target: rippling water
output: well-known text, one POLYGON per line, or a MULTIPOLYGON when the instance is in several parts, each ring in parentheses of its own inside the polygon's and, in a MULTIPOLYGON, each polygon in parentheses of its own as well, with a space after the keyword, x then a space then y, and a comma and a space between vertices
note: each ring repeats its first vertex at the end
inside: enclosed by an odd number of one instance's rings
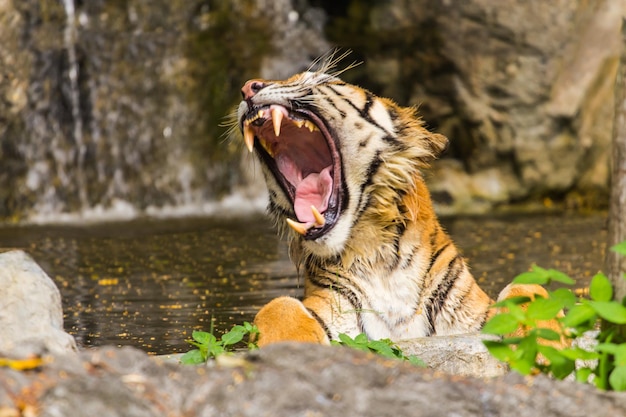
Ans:
MULTIPOLYGON (((0 228, 0 249, 21 248, 27 251, 57 283, 62 293, 66 328, 83 347, 107 344, 132 345, 147 351, 161 354, 189 350, 185 341, 195 329, 210 330, 212 323, 219 332, 245 320, 250 321, 260 306, 278 295, 300 296, 302 282, 288 258, 286 245, 277 238, 267 219, 259 215, 242 219, 208 219, 147 220, 82 226, 29 226, 0 228)), ((493 296, 517 274, 526 270, 533 261, 542 266, 558 268, 576 278, 578 287, 586 286, 590 278, 601 268, 605 250, 606 215, 598 213, 586 216, 565 214, 561 215, 447 218, 442 221, 468 259, 473 272, 482 287, 493 296)))

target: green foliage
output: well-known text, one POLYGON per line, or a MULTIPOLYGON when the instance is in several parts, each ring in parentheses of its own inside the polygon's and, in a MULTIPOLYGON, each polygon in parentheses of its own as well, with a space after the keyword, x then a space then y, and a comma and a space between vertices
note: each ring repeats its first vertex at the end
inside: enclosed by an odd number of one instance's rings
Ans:
MULTIPOLYGON (((236 325, 229 331, 218 338, 212 332, 193 331, 192 336, 192 340, 187 340, 188 343, 196 347, 196 348, 184 354, 179 361, 184 364, 200 364, 206 362, 207 360, 232 351, 235 345, 239 344, 245 336, 258 335, 258 330, 256 326, 245 321, 242 325, 236 325)), ((257 349, 256 343, 250 342, 247 345, 248 349, 257 349)))
MULTIPOLYGON (((484 333, 502 336, 501 340, 484 342, 491 354, 498 359, 508 363, 512 369, 524 375, 540 372, 549 374, 558 379, 562 379, 573 373, 579 382, 592 381, 599 389, 626 391, 626 298, 620 302, 613 300, 613 288, 609 279, 601 272, 592 277, 589 289, 589 299, 577 298, 571 290, 563 288, 548 292, 548 299, 538 296, 533 300, 527 297, 517 297, 505 300, 494 305, 504 310, 490 319, 483 328, 484 333), (598 330, 597 344, 592 352, 570 344, 574 339, 592 330, 598 330), (547 320, 557 324, 557 330, 547 329, 540 323, 547 320), (520 327, 526 331, 523 337, 508 336, 520 327), (555 343, 563 340, 569 342, 565 348, 554 347, 555 343)), ((575 281, 560 271, 533 266, 531 270, 516 277, 513 283, 546 285, 554 282, 570 285, 575 281)), ((626 241, 610 249, 626 256, 626 241)))
POLYGON ((372 352, 383 356, 389 358, 405 360, 416 366, 426 366, 422 360, 413 355, 406 356, 402 351, 395 343, 388 339, 374 340, 369 340, 365 334, 362 333, 353 338, 343 333, 339 335, 339 341, 332 341, 331 344, 338 346, 345 346, 367 352, 372 352))

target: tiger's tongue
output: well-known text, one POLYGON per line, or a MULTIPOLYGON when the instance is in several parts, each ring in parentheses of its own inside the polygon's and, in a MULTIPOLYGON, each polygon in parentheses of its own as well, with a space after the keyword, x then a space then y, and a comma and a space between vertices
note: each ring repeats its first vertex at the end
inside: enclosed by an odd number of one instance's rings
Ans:
POLYGON ((312 205, 316 207, 320 213, 324 213, 328 206, 328 201, 332 191, 333 181, 331 177, 331 166, 328 166, 319 173, 311 173, 298 184, 296 189, 294 205, 294 210, 299 221, 303 223, 316 222, 311 209, 312 205))

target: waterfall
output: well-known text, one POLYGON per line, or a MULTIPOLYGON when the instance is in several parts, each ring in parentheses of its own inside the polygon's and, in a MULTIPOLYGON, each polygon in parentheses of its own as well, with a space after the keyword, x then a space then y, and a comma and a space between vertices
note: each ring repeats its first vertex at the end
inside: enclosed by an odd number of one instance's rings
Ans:
POLYGON ((52 8, 38 7, 40 1, 0 2, 0 15, 6 10, 8 23, 0 25, 0 65, 10 77, 0 77, 0 110, 4 121, 0 125, 0 226, 5 222, 53 223, 127 219, 137 216, 169 216, 230 214, 261 210, 265 204, 266 193, 259 167, 245 150, 239 138, 223 139, 224 129, 218 126, 239 100, 239 89, 245 80, 267 72, 262 68, 274 37, 272 29, 290 23, 290 38, 312 40, 304 43, 278 45, 279 56, 271 59, 284 72, 294 73, 306 67, 310 59, 328 49, 316 26, 294 18, 292 0, 280 0, 280 8, 268 10, 263 0, 236 1, 232 4, 225 2, 213 9, 203 9, 204 0, 174 3, 163 0, 130 0, 126 2, 62 0, 52 8), (265 22, 241 33, 238 22, 251 3, 257 11, 245 17, 252 22, 265 22), (241 37, 236 50, 222 40, 241 37))
POLYGON ((76 169, 75 173, 78 186, 79 199, 83 208, 88 207, 89 203, 87 193, 84 171, 84 163, 86 148, 83 136, 83 129, 80 98, 80 93, 78 81, 79 77, 79 67, 76 50, 76 46, 78 34, 76 23, 76 17, 74 0, 63 0, 64 7, 66 12, 66 25, 64 31, 64 42, 67 53, 68 61, 68 74, 70 86, 70 93, 71 113, 73 121, 73 138, 75 142, 77 155, 76 160, 76 169))

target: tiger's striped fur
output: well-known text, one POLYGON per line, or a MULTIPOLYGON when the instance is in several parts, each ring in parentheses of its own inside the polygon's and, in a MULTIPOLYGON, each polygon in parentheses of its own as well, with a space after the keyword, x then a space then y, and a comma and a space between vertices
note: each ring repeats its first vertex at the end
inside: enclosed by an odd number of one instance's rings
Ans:
POLYGON ((480 330, 488 317, 491 300, 477 285, 461 255, 437 219, 421 171, 447 147, 447 139, 426 129, 414 108, 406 108, 342 81, 327 68, 317 71, 307 71, 283 81, 250 80, 242 90, 243 100, 238 109, 238 120, 246 142, 260 159, 270 196, 268 210, 281 232, 289 237, 291 258, 305 275, 305 294, 302 302, 284 297, 274 300, 261 309, 255 320, 261 331, 260 345, 282 340, 304 340, 325 343, 343 333, 353 336, 363 332, 371 339, 389 338, 395 340, 426 336, 464 333, 480 330), (320 203, 323 220, 319 222, 294 206, 308 203, 308 197, 320 203), (289 217, 302 227, 299 232, 292 230, 285 221, 289 217), (280 134, 270 126, 278 119, 280 134), (305 127, 297 127, 301 120, 306 120, 305 127))

